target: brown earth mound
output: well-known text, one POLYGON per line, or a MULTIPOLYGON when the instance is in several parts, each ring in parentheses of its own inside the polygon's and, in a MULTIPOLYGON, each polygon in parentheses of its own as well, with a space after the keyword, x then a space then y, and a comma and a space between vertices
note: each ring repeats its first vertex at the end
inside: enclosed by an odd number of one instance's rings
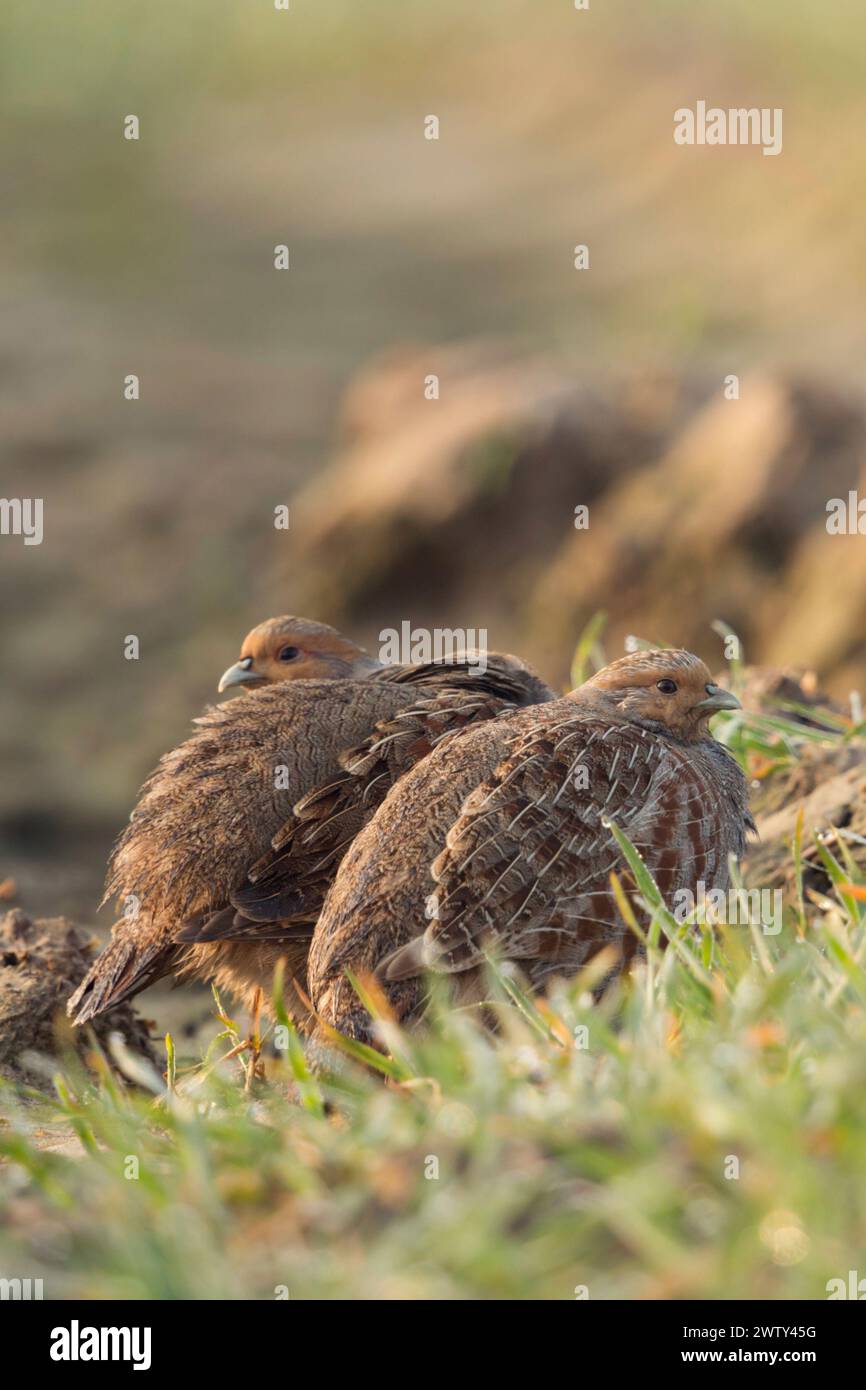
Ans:
POLYGON ((608 613, 607 652, 618 656, 627 635, 684 645, 713 657, 712 621, 722 618, 740 634, 748 651, 778 663, 814 664, 842 694, 857 682, 866 653, 866 562, 862 537, 827 534, 827 501, 857 488, 866 455, 866 411, 829 388, 778 375, 743 379, 738 400, 726 400, 721 382, 641 376, 577 380, 547 362, 476 347, 407 349, 368 369, 351 388, 343 405, 343 450, 294 500, 290 546, 281 545, 276 569, 297 610, 324 613, 374 641, 376 629, 409 618, 416 624, 490 628, 491 643, 520 650, 556 682, 565 682, 575 641, 594 612, 608 613), (440 398, 425 400, 424 384, 435 373, 440 398), (577 506, 589 507, 589 528, 575 528, 577 506))
MULTIPOLYGON (((76 1035, 65 1025, 65 1003, 93 961, 95 943, 91 934, 61 918, 34 920, 17 908, 0 917, 0 1076, 11 1081, 46 1080, 32 1056, 55 1057, 59 1043, 86 1048, 88 1033, 81 1029, 76 1035)), ((147 1026, 126 1003, 96 1021, 93 1030, 103 1046, 111 1033, 120 1032, 128 1049, 153 1062, 147 1026)))

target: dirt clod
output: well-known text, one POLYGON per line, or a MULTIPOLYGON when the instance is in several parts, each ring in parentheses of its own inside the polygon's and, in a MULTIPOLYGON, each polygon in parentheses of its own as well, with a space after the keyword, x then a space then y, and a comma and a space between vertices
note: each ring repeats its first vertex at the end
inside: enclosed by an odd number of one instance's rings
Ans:
MULTIPOLYGON (((93 961, 97 943, 92 934, 63 918, 33 919, 17 907, 0 918, 0 1075, 8 1080, 29 1081, 41 1075, 35 1056, 54 1058, 63 1044, 86 1049, 88 1031, 71 1029, 65 1018, 65 1003, 93 961)), ((128 1049, 153 1061, 148 1029, 129 1004, 123 1004, 95 1022, 94 1032, 104 1046, 111 1032, 120 1032, 128 1049)))

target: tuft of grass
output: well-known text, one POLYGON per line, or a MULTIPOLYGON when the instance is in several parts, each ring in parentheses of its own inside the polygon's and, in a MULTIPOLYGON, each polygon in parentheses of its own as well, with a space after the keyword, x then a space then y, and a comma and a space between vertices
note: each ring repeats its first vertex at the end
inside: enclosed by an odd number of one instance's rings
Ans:
POLYGON ((572 659, 570 670, 570 688, 574 689, 590 678, 590 665, 595 672, 605 666, 605 658, 601 638, 608 618, 605 612, 597 611, 588 621, 578 639, 572 659))

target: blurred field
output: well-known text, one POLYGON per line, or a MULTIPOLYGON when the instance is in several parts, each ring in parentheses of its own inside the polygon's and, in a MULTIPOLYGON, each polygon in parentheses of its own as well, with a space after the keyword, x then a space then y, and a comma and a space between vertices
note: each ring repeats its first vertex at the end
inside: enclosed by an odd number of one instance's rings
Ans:
MULTIPOLYGON (((253 621, 321 596, 323 620, 346 613, 364 639, 417 613, 401 611, 409 592, 424 622, 488 626, 491 644, 528 651, 558 680, 582 614, 563 605, 561 626, 541 639, 533 612, 481 583, 493 563, 518 585, 527 545, 518 504, 499 521, 506 554, 484 557, 483 533, 442 530, 432 554, 463 552, 462 589, 421 550, 400 560, 400 585, 346 595, 332 579, 336 555, 312 550, 303 526, 275 537, 272 506, 295 498, 351 441, 351 419, 339 410, 348 385, 382 353, 415 351, 419 362, 466 342, 493 341, 578 388, 592 381, 617 415, 626 382, 650 372, 689 401, 710 398, 724 373, 786 372, 859 402, 866 275, 857 194, 861 181, 865 14, 855 3, 695 6, 684 1, 576 12, 565 2, 515 0, 469 10, 453 1, 365 5, 295 1, 286 16, 267 3, 92 1, 48 9, 10 0, 0 17, 0 172, 3 178, 0 349, 4 494, 44 496, 47 533, 42 547, 0 544, 2 633, 0 864, 17 878, 29 910, 91 913, 107 848, 153 758, 182 735, 253 621), (683 150, 671 140, 672 110, 701 96, 725 103, 784 107, 784 154, 768 160, 757 149, 683 150), (293 270, 281 278, 272 269, 272 246, 289 243, 293 270), (134 111, 143 123, 138 144, 121 139, 123 116, 134 111), (122 379, 139 372, 143 399, 124 403, 122 379), (591 245, 591 271, 572 270, 572 246, 591 245), (422 140, 423 116, 440 115, 440 142, 422 140), (140 635, 141 661, 122 660, 125 634, 140 635)), ((545 554, 569 539, 568 478, 554 490, 539 533, 545 554)), ((754 580, 772 592, 780 570, 763 528, 754 580)), ((663 428, 642 443, 644 464, 666 448, 663 428)), ((537 511, 548 496, 543 459, 534 476, 537 511)), ((671 388, 649 385, 653 409, 671 388)), ((681 641, 674 622, 659 636, 681 641)), ((809 463, 820 468, 820 434, 809 463)))

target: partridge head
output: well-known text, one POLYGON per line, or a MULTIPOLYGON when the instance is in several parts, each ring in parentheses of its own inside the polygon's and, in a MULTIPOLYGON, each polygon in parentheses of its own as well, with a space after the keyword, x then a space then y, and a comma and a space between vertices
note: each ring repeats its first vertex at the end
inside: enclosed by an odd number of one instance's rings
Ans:
POLYGON ((383 665, 331 626, 296 616, 282 616, 269 619, 253 628, 243 640, 238 660, 223 673, 218 686, 221 693, 233 687, 259 687, 288 680, 364 679, 383 665))
POLYGON ((571 700, 596 706, 600 711, 615 715, 686 743, 698 742, 708 737, 708 720, 719 711, 741 708, 737 697, 714 682, 712 675, 705 663, 687 650, 658 649, 626 655, 605 667, 570 696, 571 700))

